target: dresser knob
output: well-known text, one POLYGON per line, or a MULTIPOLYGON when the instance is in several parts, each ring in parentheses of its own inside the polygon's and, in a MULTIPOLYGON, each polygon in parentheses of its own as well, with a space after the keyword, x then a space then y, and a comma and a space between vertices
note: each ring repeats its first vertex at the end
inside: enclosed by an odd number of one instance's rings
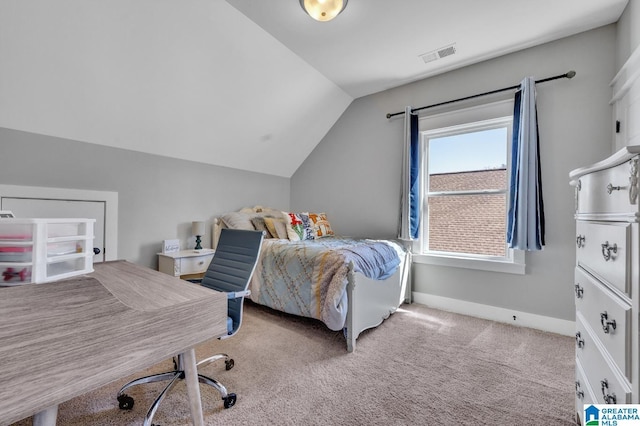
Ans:
POLYGON ((615 393, 608 394, 608 381, 605 377, 605 379, 601 380, 601 388, 603 396, 603 398, 606 404, 616 404, 616 400, 617 400, 615 393))
POLYGON ((604 311, 604 312, 600 314, 601 318, 601 324, 603 328, 604 333, 608 334, 609 332, 610 334, 610 328, 614 330, 616 329, 616 322, 614 319, 610 320, 608 320, 608 315, 607 311, 604 311))
POLYGON ((610 194, 615 190, 616 191, 618 191, 622 189, 622 187, 620 186, 613 186, 610 182, 607 187, 607 193, 610 194))
POLYGON ((579 399, 583 399, 584 397, 584 391, 581 390, 581 385, 579 381, 575 381, 576 395, 579 399))
POLYGON ((576 298, 582 298, 583 296, 584 290, 579 284, 575 284, 575 288, 576 298))
POLYGON ((576 243, 578 248, 580 248, 584 247, 585 240, 585 236, 583 235, 578 235, 576 239, 576 243))
MULTIPOLYGON (((581 332, 577 331, 575 335, 576 339, 576 343, 579 349, 584 347, 585 340, 581 338, 581 332)), ((579 383, 578 381, 577 383, 579 383)))
POLYGON ((614 243, 611 247, 608 242, 607 240, 604 244, 601 244, 602 248, 602 254, 606 262, 612 259, 612 251, 614 254, 617 253, 617 244, 614 243))

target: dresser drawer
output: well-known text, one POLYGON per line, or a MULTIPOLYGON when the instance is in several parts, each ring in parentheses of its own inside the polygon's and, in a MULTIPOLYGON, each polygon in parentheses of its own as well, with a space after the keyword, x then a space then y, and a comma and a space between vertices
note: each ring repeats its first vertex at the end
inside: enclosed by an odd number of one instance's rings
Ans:
POLYGON ((210 263, 213 258, 213 254, 201 256, 193 257, 187 257, 180 259, 180 270, 179 275, 185 275, 202 273, 206 271, 210 263))
POLYGON ((624 293, 630 296, 630 269, 627 265, 629 260, 631 237, 631 224, 622 222, 601 222, 577 221, 576 228, 576 253, 577 263, 584 268, 624 293))
MULTIPOLYGON (((615 398, 615 403, 620 404, 626 404, 631 403, 631 390, 629 382, 625 377, 621 376, 619 372, 611 363, 608 357, 602 354, 607 352, 598 341, 591 333, 588 326, 585 325, 586 321, 582 318, 580 313, 577 313, 576 318, 577 333, 580 333, 581 345, 577 345, 576 354, 577 358, 582 366, 586 381, 590 386, 596 399, 594 402, 598 404, 613 403, 613 399, 605 400, 606 396, 615 398)), ((578 343, 578 335, 576 335, 576 340, 578 343)))
MULTIPOLYGON (((604 332, 600 321, 594 321, 596 312, 588 311, 578 311, 576 314, 576 355, 586 351, 596 351, 598 347, 607 352, 607 357, 613 361, 628 380, 631 381, 631 356, 626 356, 629 350, 629 340, 630 336, 620 335, 613 334, 622 330, 617 326, 615 331, 610 331, 608 334, 604 332), (600 328, 594 328, 595 325, 600 328), (598 338, 598 342, 594 341, 598 338)), ((626 331, 630 330, 628 324, 626 331)))
POLYGON ((634 162, 638 158, 635 158, 613 167, 588 174, 579 178, 577 189, 577 213, 588 213, 592 214, 611 213, 630 213, 638 211, 637 186, 631 191, 630 178, 634 162))
POLYGON ((591 385, 586 379, 586 375, 579 359, 576 358, 575 383, 575 399, 576 413, 582 417, 585 404, 596 404, 596 398, 591 385))

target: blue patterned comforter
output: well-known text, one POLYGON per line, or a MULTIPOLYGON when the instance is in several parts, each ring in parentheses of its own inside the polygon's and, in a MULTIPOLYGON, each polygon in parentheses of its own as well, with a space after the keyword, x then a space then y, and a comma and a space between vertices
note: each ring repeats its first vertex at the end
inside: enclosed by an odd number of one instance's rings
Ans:
POLYGON ((353 262, 355 272, 361 273, 369 278, 383 280, 394 274, 400 263, 401 246, 390 241, 336 237, 326 237, 321 239, 300 241, 273 239, 264 240, 260 258, 250 285, 252 301, 288 313, 322 320, 332 330, 341 330, 344 326, 347 310, 347 296, 346 292, 348 269, 348 263, 353 262))

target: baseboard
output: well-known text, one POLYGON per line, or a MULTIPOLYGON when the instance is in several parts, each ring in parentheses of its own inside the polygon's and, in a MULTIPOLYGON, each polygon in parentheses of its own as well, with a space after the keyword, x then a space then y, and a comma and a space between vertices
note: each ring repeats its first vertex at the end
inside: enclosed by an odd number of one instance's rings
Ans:
POLYGON ((532 328, 568 336, 575 336, 575 322, 497 307, 424 293, 412 292, 413 301, 433 308, 495 321, 520 326, 532 328))

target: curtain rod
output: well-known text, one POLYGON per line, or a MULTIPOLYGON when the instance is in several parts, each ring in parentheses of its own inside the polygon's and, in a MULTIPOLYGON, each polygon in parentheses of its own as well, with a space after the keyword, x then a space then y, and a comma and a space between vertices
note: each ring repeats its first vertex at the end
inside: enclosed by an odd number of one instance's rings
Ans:
MULTIPOLYGON (((413 109, 410 111, 412 112, 444 105, 471 99, 479 97, 516 89, 520 87, 520 84, 500 89, 490 91, 461 98, 434 104, 413 109)), ((562 78, 566 78, 570 79, 577 75, 575 71, 571 70, 564 74, 546 78, 539 80, 535 81, 536 84, 558 79, 562 78)), ((394 116, 401 115, 405 113, 404 111, 400 112, 392 113, 387 113, 386 117, 388 119, 394 116)))

